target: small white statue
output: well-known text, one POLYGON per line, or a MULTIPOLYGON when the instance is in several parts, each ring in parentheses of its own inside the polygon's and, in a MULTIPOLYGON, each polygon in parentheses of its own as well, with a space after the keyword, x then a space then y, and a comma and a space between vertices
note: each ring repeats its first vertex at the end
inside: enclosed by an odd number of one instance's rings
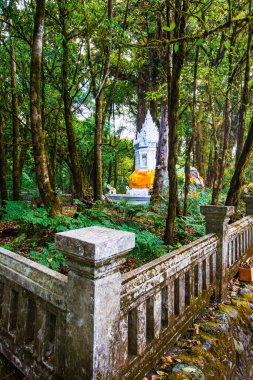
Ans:
POLYGON ((109 184, 107 184, 107 189, 109 190, 109 194, 111 195, 115 195, 116 193, 116 189, 109 184))

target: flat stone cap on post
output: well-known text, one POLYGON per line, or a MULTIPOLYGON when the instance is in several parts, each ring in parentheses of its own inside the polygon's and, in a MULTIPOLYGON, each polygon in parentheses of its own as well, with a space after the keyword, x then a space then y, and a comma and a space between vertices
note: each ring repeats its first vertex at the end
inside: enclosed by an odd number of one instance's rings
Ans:
POLYGON ((228 225, 229 219, 234 213, 234 206, 223 206, 207 205, 203 205, 199 207, 201 212, 205 217, 206 221, 206 232, 209 233, 216 233, 221 234, 223 233, 223 229, 228 225))
POLYGON ((216 217, 220 219, 224 218, 228 218, 233 215, 234 211, 234 206, 210 205, 201 205, 200 208, 201 213, 205 216, 209 217, 210 216, 216 217))
POLYGON ((253 215, 253 196, 249 195, 245 195, 243 198, 243 199, 246 204, 246 214, 247 216, 252 215, 253 215))
POLYGON ((97 226, 83 228, 55 234, 55 241, 57 248, 68 256, 75 256, 96 261, 105 260, 118 255, 123 254, 131 250, 135 247, 135 235, 134 233, 97 226))

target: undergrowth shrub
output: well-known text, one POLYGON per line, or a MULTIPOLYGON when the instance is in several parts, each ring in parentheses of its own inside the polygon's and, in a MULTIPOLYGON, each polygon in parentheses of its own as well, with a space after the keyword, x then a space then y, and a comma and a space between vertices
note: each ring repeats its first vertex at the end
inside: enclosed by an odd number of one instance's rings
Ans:
MULTIPOLYGON (((54 233, 75 229, 93 226, 100 226, 132 232, 136 233, 136 248, 128 254, 135 258, 136 264, 139 265, 146 263, 174 249, 181 247, 184 242, 188 242, 204 234, 204 229, 203 218, 193 198, 190 206, 192 211, 191 216, 177 218, 176 223, 177 240, 173 246, 166 246, 162 239, 166 222, 165 207, 161 207, 161 213, 156 212, 146 205, 129 205, 124 202, 107 205, 101 202, 97 202, 93 208, 86 208, 85 204, 81 204, 82 211, 77 212, 74 217, 69 217, 61 215, 53 217, 49 216, 46 208, 35 208, 27 202, 21 201, 8 201, 4 207, 0 209, 0 219, 4 221, 14 221, 18 224, 19 232, 19 236, 15 239, 6 248, 16 250, 22 244, 29 248, 28 256, 34 260, 53 269, 58 270, 65 267, 65 262, 63 257, 56 249, 52 242, 54 238, 54 233)), ((202 201, 205 202, 207 195, 202 195, 202 201)))

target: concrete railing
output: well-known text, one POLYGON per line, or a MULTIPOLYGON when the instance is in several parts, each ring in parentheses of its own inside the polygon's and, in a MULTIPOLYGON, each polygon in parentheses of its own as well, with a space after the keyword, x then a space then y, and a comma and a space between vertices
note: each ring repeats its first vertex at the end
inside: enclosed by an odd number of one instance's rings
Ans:
POLYGON ((66 317, 67 307, 67 302, 66 298, 68 282, 67 277, 12 252, 0 248, 0 351, 17 367, 30 379, 47 379, 64 378, 65 358, 64 360, 65 348, 66 317))
POLYGON ((236 271, 240 262, 246 258, 251 251, 253 234, 253 217, 249 215, 234 224, 227 224, 234 208, 221 206, 203 206, 201 210, 206 217, 207 235, 196 241, 128 273, 122 275, 120 269, 126 252, 133 249, 135 236, 131 233, 99 227, 93 227, 56 234, 56 245, 67 257, 70 270, 66 277, 11 252, 0 248, 0 351, 30 379, 64 379, 68 380, 109 379, 141 379, 144 374, 167 348, 174 343, 208 304, 213 295, 222 298, 226 296, 227 282, 236 271))

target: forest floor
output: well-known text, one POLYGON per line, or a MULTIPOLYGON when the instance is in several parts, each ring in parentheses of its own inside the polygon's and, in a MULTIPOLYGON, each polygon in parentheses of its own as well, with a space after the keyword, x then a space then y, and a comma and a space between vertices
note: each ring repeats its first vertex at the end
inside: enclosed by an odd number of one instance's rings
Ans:
POLYGON ((54 243, 54 235, 58 232, 97 225, 136 233, 136 248, 128 254, 126 264, 121 268, 124 273, 171 251, 191 242, 204 234, 205 228, 202 215, 197 211, 186 217, 176 218, 176 235, 174 245, 166 246, 163 241, 163 236, 165 228, 167 205, 161 205, 159 210, 146 206, 137 206, 120 203, 98 202, 92 207, 87 207, 78 200, 74 206, 75 210, 72 215, 62 215, 55 217, 50 217, 44 208, 39 208, 32 204, 24 201, 17 202, 9 201, 0 211, 0 246, 38 262, 62 273, 66 273, 67 269, 64 257, 56 249, 54 243))
POLYGON ((253 307, 253 287, 252 283, 239 282, 238 278, 233 278, 228 284, 228 294, 225 302, 219 303, 213 301, 195 321, 189 328, 185 335, 182 336, 175 345, 166 352, 157 363, 154 368, 149 371, 143 380, 163 380, 196 379, 200 380, 209 379, 252 379, 253 373, 252 329, 253 307))

